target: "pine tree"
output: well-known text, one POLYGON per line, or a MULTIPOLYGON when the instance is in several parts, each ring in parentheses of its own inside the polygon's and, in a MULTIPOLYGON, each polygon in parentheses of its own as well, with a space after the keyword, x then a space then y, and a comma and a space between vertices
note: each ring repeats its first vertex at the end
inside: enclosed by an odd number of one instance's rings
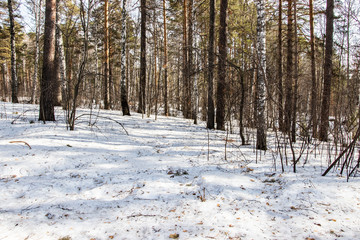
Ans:
POLYGON ((57 79, 58 74, 56 72, 57 66, 56 68, 55 51, 55 43, 56 21, 56 0, 46 0, 45 20, 44 43, 43 63, 41 83, 40 108, 39 116, 39 120, 46 121, 55 121, 54 106, 54 90, 57 79))

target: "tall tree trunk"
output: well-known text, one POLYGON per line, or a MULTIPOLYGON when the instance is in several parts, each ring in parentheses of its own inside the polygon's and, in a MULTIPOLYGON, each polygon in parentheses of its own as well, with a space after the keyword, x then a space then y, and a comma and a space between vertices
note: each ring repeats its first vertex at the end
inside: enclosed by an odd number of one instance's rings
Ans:
POLYGON ((278 30, 278 118, 279 128, 282 132, 284 129, 283 108, 283 88, 282 79, 283 75, 282 60, 283 60, 282 53, 282 0, 279 0, 279 9, 278 30))
POLYGON ((188 46, 187 29, 187 0, 183 0, 183 74, 182 72, 183 80, 183 102, 182 106, 183 114, 185 118, 189 118, 188 117, 190 109, 187 102, 187 89, 189 88, 188 83, 188 49, 187 51, 188 46))
POLYGON ((60 0, 57 0, 56 7, 57 7, 56 12, 56 27, 55 42, 55 57, 58 62, 56 63, 57 71, 57 73, 60 75, 57 77, 57 81, 55 86, 54 101, 54 105, 59 107, 62 103, 63 98, 62 97, 62 92, 61 75, 60 77, 61 72, 60 68, 61 64, 61 58, 60 54, 61 50, 60 41, 61 36, 60 21, 60 17, 59 8, 60 0))
MULTIPOLYGON (((62 33, 60 29, 58 33, 59 34, 58 39, 58 55, 59 73, 59 79, 61 90, 61 94, 62 104, 63 108, 66 108, 68 99, 67 92, 67 84, 66 77, 67 73, 65 56, 63 40, 62 35, 62 33)), ((56 27, 59 28, 59 26, 56 27)))
POLYGON ((210 0, 210 10, 209 30, 208 57, 208 99, 207 120, 207 128, 212 129, 216 128, 215 127, 215 120, 214 122, 215 114, 214 106, 213 93, 213 88, 214 66, 214 57, 215 29, 215 0, 210 0))
POLYGON ((265 79, 266 81, 266 61, 265 52, 266 54, 265 47, 265 35, 266 37, 265 28, 265 5, 264 0, 258 0, 257 3, 257 74, 256 89, 257 95, 256 99, 257 101, 256 105, 257 107, 256 112, 257 120, 256 118, 257 126, 257 135, 256 148, 260 150, 267 150, 266 137, 266 131, 265 112, 266 90, 265 79))
POLYGON ((293 16, 293 0, 288 0, 288 10, 287 14, 288 19, 287 40, 287 66, 286 87, 285 112, 285 116, 284 129, 286 133, 290 133, 291 123, 292 108, 293 102, 292 102, 293 68, 293 16))
POLYGON ((121 104, 123 115, 130 115, 130 111, 129 108, 127 95, 126 80, 126 18, 127 14, 126 9, 126 0, 123 0, 122 15, 121 26, 122 24, 121 33, 121 61, 120 59, 121 65, 121 104))
POLYGON ((35 50, 34 69, 32 82, 31 103, 35 105, 36 99, 36 95, 37 91, 39 66, 40 48, 39 46, 40 42, 41 16, 42 0, 39 0, 37 4, 37 1, 34 1, 35 24, 35 38, 36 36, 35 45, 35 50))
POLYGON ((309 0, 309 4, 310 26, 310 32, 311 60, 311 78, 312 82, 311 99, 311 115, 312 133, 312 137, 316 138, 317 134, 317 127, 318 123, 317 110, 317 93, 318 95, 317 88, 316 70, 315 51, 315 44, 314 27, 314 23, 313 4, 313 0, 309 0))
POLYGON ((40 108, 39 116, 39 120, 46 121, 55 121, 54 108, 54 95, 57 78, 57 71, 55 55, 55 45, 56 23, 56 0, 46 0, 45 21, 44 42, 43 65, 41 83, 40 108))
POLYGON ((15 37, 15 26, 14 19, 13 6, 13 2, 12 0, 8 0, 8 7, 10 26, 10 38, 11 58, 11 80, 12 98, 12 102, 14 103, 18 103, 18 82, 16 68, 16 56, 15 37))
MULTIPOLYGON (((294 142, 296 141, 296 122, 297 110, 298 90, 298 61, 299 63, 298 56, 298 44, 297 23, 297 0, 294 0, 294 34, 295 40, 294 45, 295 43, 294 50, 294 79, 295 81, 294 86, 293 97, 292 118, 291 141, 294 142)), ((296 171, 295 168, 295 162, 294 165, 294 172, 296 171)))
POLYGON ((163 0, 163 16, 164 20, 163 25, 164 23, 164 112, 165 116, 168 116, 168 65, 168 59, 167 40, 167 32, 166 13, 166 0, 163 0))
POLYGON ((109 85, 109 36, 109 29, 108 24, 109 26, 108 17, 109 10, 108 7, 108 0, 105 0, 104 3, 104 52, 104 101, 104 108, 106 109, 110 109, 110 105, 109 90, 110 92, 109 85))
POLYGON ((188 35, 187 50, 188 52, 187 57, 188 55, 188 59, 187 68, 188 66, 187 74, 188 74, 187 78, 188 84, 187 82, 186 97, 186 103, 189 108, 188 111, 188 115, 185 117, 190 119, 190 118, 194 119, 193 112, 193 102, 192 100, 193 96, 193 92, 192 90, 194 86, 193 85, 194 80, 193 73, 193 43, 193 0, 188 0, 188 35))
POLYGON ((217 92, 216 97, 216 120, 217 126, 216 126, 218 130, 225 130, 225 101, 226 77, 226 72, 227 50, 227 28, 226 30, 227 22, 227 14, 228 0, 221 0, 220 7, 220 18, 219 41, 219 49, 218 72, 217 92))
POLYGON ((322 100, 321 116, 321 120, 319 136, 319 140, 324 141, 328 140, 329 116, 330 107, 331 93, 332 70, 333 40, 333 32, 334 26, 333 28, 334 16, 334 0, 327 0, 326 17, 326 39, 325 52, 324 75, 324 82, 322 100))
POLYGON ((139 105, 138 112, 145 114, 146 104, 145 102, 146 98, 145 90, 146 86, 146 0, 141 0, 141 4, 140 8, 141 12, 141 37, 140 41, 141 41, 140 45, 141 49, 140 58, 140 82, 139 101, 139 105))

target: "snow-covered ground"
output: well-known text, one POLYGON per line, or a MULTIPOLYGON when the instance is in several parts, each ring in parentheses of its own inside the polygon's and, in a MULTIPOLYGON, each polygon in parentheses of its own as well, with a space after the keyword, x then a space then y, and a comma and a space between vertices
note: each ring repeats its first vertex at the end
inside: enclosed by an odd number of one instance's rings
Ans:
MULTIPOLYGON (((66 237, 70 239, 168 239, 172 238, 185 239, 360 239, 360 177, 351 178, 349 182, 332 172, 325 177, 320 177, 327 165, 326 160, 309 156, 305 166, 301 160, 296 174, 291 172, 290 160, 285 172, 281 174, 279 162, 275 171, 273 154, 270 150, 264 155, 255 152, 253 146, 240 146, 238 135, 229 135, 225 161, 225 145, 226 133, 218 131, 206 131, 204 122, 193 126, 192 121, 171 117, 145 118, 135 113, 124 118, 119 111, 104 111, 96 112, 101 118, 92 117, 93 126, 89 126, 89 115, 79 118, 74 131, 67 131, 64 121, 64 113, 59 107, 56 111, 57 122, 44 124, 37 121, 38 111, 36 105, 12 104, 0 102, 0 239, 60 239, 66 237), (130 135, 127 135, 121 126, 113 120, 121 122, 130 135)), ((89 113, 88 109, 80 109, 78 115, 89 113)))

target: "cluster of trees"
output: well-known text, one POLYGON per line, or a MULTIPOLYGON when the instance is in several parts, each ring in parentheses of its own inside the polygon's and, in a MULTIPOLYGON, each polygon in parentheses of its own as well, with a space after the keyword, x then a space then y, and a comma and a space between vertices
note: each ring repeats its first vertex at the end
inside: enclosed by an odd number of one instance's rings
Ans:
POLYGON ((27 0, 26 5, 30 11, 32 31, 25 32, 16 0, 1 1, 1 18, 0 38, 1 90, 2 99, 16 102, 22 100, 40 104, 39 120, 54 121, 54 106, 61 105, 67 112, 69 127, 73 130, 77 106, 95 106, 106 109, 122 109, 124 115, 130 115, 130 110, 149 115, 154 114, 174 115, 181 111, 185 118, 206 120, 208 129, 224 130, 238 120, 243 145, 247 141, 244 135, 244 128, 257 128, 257 148, 266 150, 266 132, 268 128, 278 129, 286 134, 295 142, 298 135, 317 138, 326 142, 331 134, 334 141, 342 141, 342 133, 355 131, 358 112, 360 49, 356 44, 360 27, 359 6, 356 0, 327 1, 299 0, 218 0, 201 1, 195 0, 143 0, 139 2, 114 0, 27 0))

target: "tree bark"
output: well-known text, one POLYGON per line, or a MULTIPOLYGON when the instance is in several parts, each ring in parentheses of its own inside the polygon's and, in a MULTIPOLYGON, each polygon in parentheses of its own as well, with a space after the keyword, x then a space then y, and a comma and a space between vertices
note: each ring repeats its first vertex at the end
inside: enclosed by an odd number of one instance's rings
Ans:
POLYGON ((36 39, 35 42, 35 53, 34 66, 34 70, 32 82, 31 103, 35 105, 36 100, 36 96, 38 85, 37 87, 38 82, 39 62, 40 52, 40 48, 39 46, 40 42, 41 16, 42 0, 39 0, 38 3, 35 0, 34 3, 35 23, 35 29, 36 27, 35 34, 36 39))
POLYGON ((215 120, 214 122, 215 114, 214 106, 213 93, 213 88, 214 66, 214 57, 215 29, 215 0, 210 0, 210 9, 209 30, 208 57, 208 99, 207 120, 207 128, 212 129, 216 128, 215 127, 215 120))
POLYGON ((332 69, 333 41, 333 32, 334 26, 333 28, 334 16, 334 0, 327 0, 326 17, 326 33, 325 52, 324 75, 324 80, 321 114, 321 120, 319 136, 319 140, 324 141, 328 141, 329 117, 330 106, 331 94, 332 69))
POLYGON ((127 14, 126 7, 126 0, 123 0, 122 14, 121 27, 122 25, 121 32, 121 60, 120 59, 121 65, 121 104, 123 115, 129 115, 130 117, 130 112, 128 102, 127 92, 126 83, 126 18, 127 14))
POLYGON ((12 102, 14 103, 18 103, 18 83, 16 67, 16 55, 15 36, 15 26, 14 19, 13 6, 13 2, 12 0, 8 0, 8 7, 10 26, 10 38, 11 58, 11 80, 12 98, 12 102))
POLYGON ((187 89, 189 88, 188 83, 188 52, 187 47, 188 49, 187 26, 187 0, 183 0, 183 74, 182 72, 183 80, 183 102, 182 106, 183 114, 185 118, 189 118, 188 117, 190 110, 190 109, 187 102, 187 89))
POLYGON ((141 4, 140 8, 141 12, 141 33, 140 46, 141 50, 140 55, 140 79, 139 100, 139 105, 138 112, 144 114, 146 109, 146 103, 145 105, 146 96, 145 92, 146 84, 146 0, 141 0, 141 4))
POLYGON ((194 57, 193 50, 193 0, 188 0, 188 26, 187 24, 188 31, 187 52, 188 50, 187 59, 188 60, 187 67, 188 67, 187 74, 188 74, 187 79, 186 100, 186 104, 188 107, 188 114, 185 118, 194 119, 193 112, 193 106, 194 102, 192 101, 193 99, 193 85, 194 79, 193 68, 193 55, 194 57))
MULTIPOLYGON (((296 142, 296 126, 297 110, 298 90, 298 44, 297 23, 297 0, 294 0, 294 36, 295 40, 294 45, 294 81, 293 101, 292 112, 292 123, 291 136, 291 140, 292 142, 296 142)), ((294 163, 294 172, 296 172, 296 163, 294 163)))
POLYGON ((283 86, 282 79, 283 75, 282 60, 282 13, 282 0, 279 0, 279 9, 278 30, 278 118, 279 128, 282 132, 284 129, 283 108, 283 86))
POLYGON ((56 21, 56 0, 46 0, 45 20, 44 43, 43 63, 41 83, 40 108, 39 116, 39 120, 44 121, 55 121, 54 108, 54 95, 57 78, 56 68, 55 49, 55 43, 56 21))
POLYGON ((110 92, 109 85, 109 38, 108 15, 109 11, 108 6, 108 0, 105 0, 104 3, 104 52, 104 87, 104 108, 106 109, 110 109, 110 105, 109 90, 110 92))
POLYGON ((266 135, 265 109, 266 93, 266 86, 265 82, 266 78, 266 73, 265 42, 266 41, 265 36, 266 36, 265 29, 265 5, 264 0, 257 0, 257 10, 257 76, 256 87, 257 95, 256 99, 257 103, 256 104, 257 108, 256 110, 257 120, 256 118, 257 126, 257 135, 256 148, 260 150, 267 150, 266 135))
POLYGON ((293 19, 293 0, 288 0, 288 10, 287 14, 288 19, 287 40, 287 66, 286 87, 285 112, 285 116, 284 129, 286 133, 290 133, 291 125, 292 105, 293 107, 292 96, 293 74, 293 19))
POLYGON ((313 4, 313 0, 309 0, 309 5, 310 25, 310 41, 311 53, 310 51, 311 57, 311 77, 312 83, 311 98, 311 115, 312 133, 312 137, 317 137, 317 127, 318 123, 317 118, 317 88, 316 71, 315 50, 315 46, 314 25, 313 4))
POLYGON ((226 72, 227 50, 227 16, 228 0, 221 0, 220 7, 220 18, 219 41, 219 51, 218 70, 218 74, 216 106, 216 124, 217 124, 216 128, 219 130, 225 130, 225 101, 226 77, 226 72))
POLYGON ((2 80, 3 80, 2 87, 3 93, 2 91, 3 96, 2 101, 6 101, 7 95, 7 81, 8 83, 7 76, 7 67, 5 62, 1 64, 2 80))
POLYGON ((165 116, 168 116, 168 65, 168 59, 167 40, 167 32, 166 13, 166 2, 167 1, 163 0, 163 11, 164 37, 164 112, 165 116))

